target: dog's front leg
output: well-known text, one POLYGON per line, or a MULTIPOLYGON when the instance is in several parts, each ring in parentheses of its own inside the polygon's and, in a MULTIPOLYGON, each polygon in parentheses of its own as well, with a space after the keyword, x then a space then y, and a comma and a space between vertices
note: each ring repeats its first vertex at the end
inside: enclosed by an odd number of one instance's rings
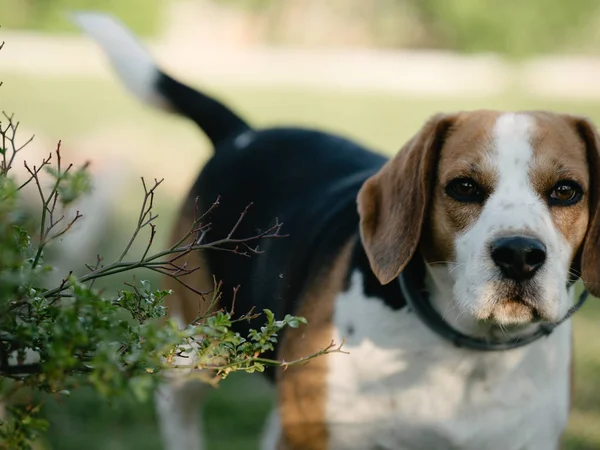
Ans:
MULTIPOLYGON (((210 387, 207 383, 196 379, 190 380, 189 376, 192 369, 168 369, 165 374, 165 380, 157 390, 155 400, 157 415, 164 450, 204 450, 203 432, 199 413, 201 401, 205 393, 210 387)), ((194 348, 190 345, 180 354, 174 357, 172 362, 173 366, 193 365, 195 358, 194 348)), ((178 320, 180 328, 183 328, 183 322, 178 320)))
POLYGON ((204 383, 196 381, 170 380, 160 386, 155 395, 157 413, 164 450, 200 450, 204 449, 203 429, 199 413, 201 400, 208 386, 204 383))

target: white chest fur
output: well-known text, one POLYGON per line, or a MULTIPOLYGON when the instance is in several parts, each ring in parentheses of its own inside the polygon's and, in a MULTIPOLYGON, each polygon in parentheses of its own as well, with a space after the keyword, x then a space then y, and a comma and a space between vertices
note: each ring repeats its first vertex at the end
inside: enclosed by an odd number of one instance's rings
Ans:
POLYGON ((568 417, 571 323, 564 323, 549 337, 522 348, 505 352, 478 352, 456 348, 432 333, 407 308, 394 312, 378 299, 365 297, 362 290, 362 275, 358 271, 352 275, 350 290, 338 296, 335 307, 336 340, 347 337, 345 348, 351 355, 333 355, 329 360, 327 414, 330 430, 330 450, 445 449, 478 450, 547 450, 556 448, 568 417))

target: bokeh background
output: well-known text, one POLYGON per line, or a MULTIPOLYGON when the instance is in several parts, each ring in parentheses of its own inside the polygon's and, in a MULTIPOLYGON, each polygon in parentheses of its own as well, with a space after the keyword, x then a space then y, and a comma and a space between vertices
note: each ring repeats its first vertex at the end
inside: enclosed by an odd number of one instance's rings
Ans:
MULTIPOLYGON (((257 126, 292 124, 314 126, 347 135, 391 156, 428 116, 437 112, 479 108, 522 109, 546 109, 586 115, 600 124, 600 1, 589 0, 279 0, 0 0, 0 40, 7 42, 0 54, 0 109, 14 114, 21 123, 21 139, 37 135, 25 158, 34 163, 53 150, 61 139, 64 159, 77 163, 90 160, 96 190, 83 208, 87 218, 68 242, 55 252, 58 263, 66 270, 93 261, 98 251, 108 260, 123 248, 135 223, 142 192, 139 177, 166 178, 157 198, 159 233, 157 245, 164 244, 179 203, 211 151, 204 136, 189 122, 148 109, 127 95, 114 77, 97 47, 72 27, 64 15, 68 9, 97 9, 112 12, 143 37, 162 66, 178 77, 225 100, 257 126)), ((53 424, 43 449, 160 449, 153 404, 140 405, 127 397, 106 405, 85 389, 69 398, 48 399, 44 411, 53 424)), ((204 409, 210 450, 254 450, 261 425, 274 400, 271 388, 258 376, 235 376, 211 393, 204 409)), ((564 449, 600 449, 600 330, 600 303, 593 298, 574 319, 576 368, 574 405, 564 449)), ((117 290, 120 279, 104 288, 117 290)), ((136 276, 154 280, 151 273, 136 276)))

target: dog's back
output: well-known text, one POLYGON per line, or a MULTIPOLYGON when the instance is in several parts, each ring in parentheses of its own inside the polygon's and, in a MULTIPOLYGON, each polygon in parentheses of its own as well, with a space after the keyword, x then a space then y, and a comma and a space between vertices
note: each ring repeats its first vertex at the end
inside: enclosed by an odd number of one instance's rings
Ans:
MULTIPOLYGON (((234 286, 241 285, 235 305, 238 311, 248 311, 251 307, 272 309, 277 317, 295 312, 295 301, 312 279, 325 269, 341 246, 358 233, 358 215, 356 211, 356 196, 363 182, 381 165, 383 158, 373 155, 347 141, 314 131, 294 129, 273 129, 262 131, 248 131, 241 136, 245 141, 243 146, 238 145, 240 137, 224 142, 215 155, 206 165, 192 189, 190 197, 200 197, 201 209, 205 210, 220 195, 220 205, 210 217, 211 229, 207 237, 208 241, 222 237, 231 229, 247 206, 252 204, 234 235, 238 237, 254 236, 272 226, 276 219, 284 224, 280 230, 286 237, 256 242, 263 253, 253 254, 248 258, 230 253, 216 251, 205 254, 212 274, 224 282, 224 292, 230 292, 234 286)), ((242 327, 253 325, 243 322, 242 327)))
MULTIPOLYGON (((246 207, 251 206, 235 231, 234 238, 246 238, 259 234, 279 221, 283 224, 280 232, 286 237, 250 243, 259 246, 261 253, 245 257, 230 252, 208 251, 203 256, 204 270, 223 283, 223 306, 229 306, 233 288, 240 286, 236 296, 236 311, 243 313, 254 307, 259 311, 269 307, 278 318, 296 311, 296 302, 307 285, 325 269, 342 246, 358 234, 358 215, 356 209, 356 196, 363 182, 385 163, 385 158, 338 136, 308 129, 288 128, 254 129, 234 112, 215 99, 177 81, 160 70, 133 36, 112 17, 83 13, 75 17, 79 24, 102 46, 125 86, 140 100, 165 111, 176 112, 194 121, 214 144, 214 154, 205 166, 190 192, 182 211, 181 221, 191 222, 193 213, 203 213, 220 197, 219 205, 206 220, 211 223, 210 230, 204 238, 206 243, 225 237, 235 224, 246 207)), ((236 324, 242 334, 259 323, 243 321, 236 324)), ((372 276, 358 246, 357 254, 368 278, 372 276)))

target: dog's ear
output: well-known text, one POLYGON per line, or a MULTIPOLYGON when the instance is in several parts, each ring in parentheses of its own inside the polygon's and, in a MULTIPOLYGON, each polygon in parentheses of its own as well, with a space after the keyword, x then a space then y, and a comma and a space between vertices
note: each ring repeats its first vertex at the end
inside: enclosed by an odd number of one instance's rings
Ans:
POLYGON ((600 297, 600 138, 596 129, 587 119, 581 118, 572 118, 575 128, 584 141, 586 148, 589 170, 590 183, 589 196, 589 216, 588 227, 580 253, 580 259, 579 263, 580 267, 581 277, 586 287, 591 294, 596 297, 600 297))
POLYGON ((427 122, 419 132, 400 151, 397 155, 383 166, 381 170, 366 181, 359 192, 357 200, 360 219, 360 233, 372 270, 382 284, 387 284, 398 276, 413 256, 418 246, 423 225, 426 218, 440 150, 449 131, 456 119, 456 115, 436 115, 427 122))

